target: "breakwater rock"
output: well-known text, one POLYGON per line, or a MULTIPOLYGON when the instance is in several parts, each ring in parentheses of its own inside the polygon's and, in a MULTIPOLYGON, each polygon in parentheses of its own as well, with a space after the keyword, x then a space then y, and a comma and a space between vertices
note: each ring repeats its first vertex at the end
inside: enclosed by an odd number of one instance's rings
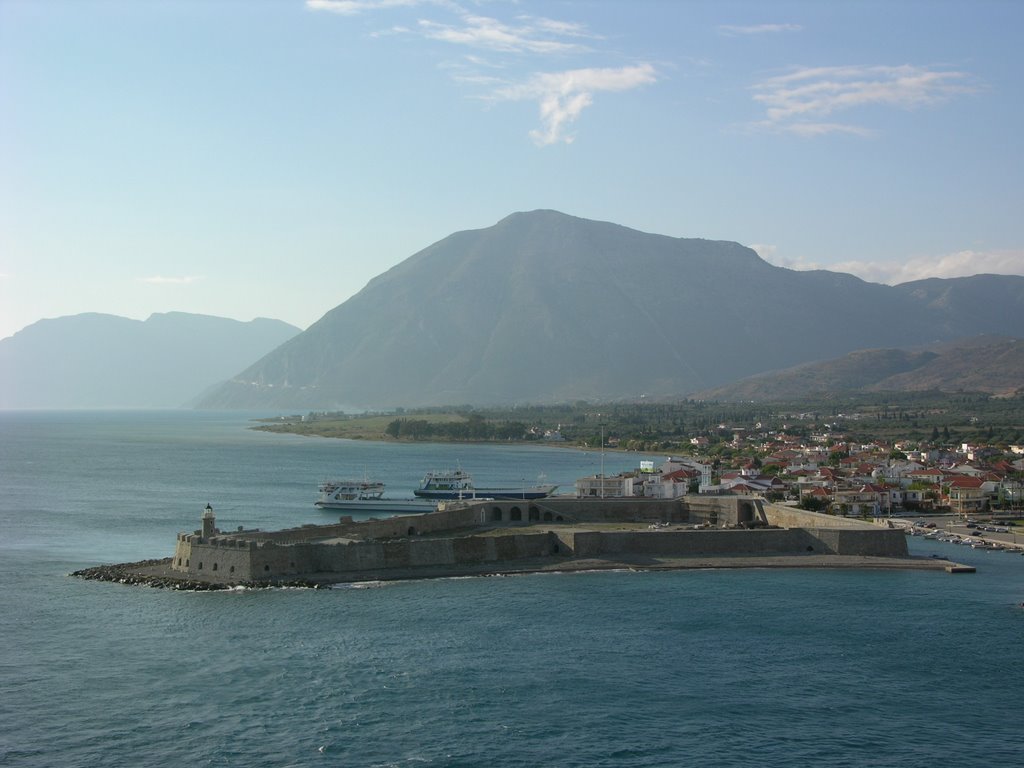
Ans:
POLYGON ((184 578, 169 573, 172 558, 143 560, 131 563, 109 564, 96 566, 72 572, 71 576, 88 580, 114 582, 122 584, 188 591, 215 591, 242 588, 254 588, 264 589, 269 587, 320 588, 320 584, 311 581, 299 580, 269 584, 265 582, 243 582, 231 584, 184 578))

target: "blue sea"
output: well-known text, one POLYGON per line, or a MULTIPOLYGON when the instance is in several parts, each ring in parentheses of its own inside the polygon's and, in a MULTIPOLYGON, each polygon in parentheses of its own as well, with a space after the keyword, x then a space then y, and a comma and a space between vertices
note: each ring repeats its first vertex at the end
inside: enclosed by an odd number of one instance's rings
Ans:
MULTIPOLYGON (((383 479, 395 496, 407 496, 425 471, 463 466, 482 484, 535 482, 540 474, 568 489, 576 477, 600 471, 600 454, 544 446, 402 445, 276 435, 249 430, 251 414, 164 412, 0 412, 0 766, 922 766, 1023 766, 1024 656, 1024 557, 913 539, 916 554, 949 556, 978 567, 976 575, 899 571, 730 570, 575 573, 374 584, 325 590, 290 589, 187 593, 79 580, 69 572, 98 564, 171 556, 176 532, 193 530, 206 503, 214 506, 219 526, 276 528, 335 519, 312 506, 318 483, 333 476, 383 479)), ((603 459, 608 473, 635 466, 640 456, 608 453, 603 459)))

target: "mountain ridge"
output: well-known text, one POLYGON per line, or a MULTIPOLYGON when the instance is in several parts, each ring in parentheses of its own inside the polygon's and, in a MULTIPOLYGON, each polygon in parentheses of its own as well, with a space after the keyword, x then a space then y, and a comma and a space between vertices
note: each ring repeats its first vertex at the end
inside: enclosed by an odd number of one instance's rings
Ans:
POLYGON ((143 321, 103 313, 91 312, 41 320, 0 341, 0 408, 15 409, 28 408, 179 407, 301 331, 297 328, 277 319, 259 318, 247 322, 183 312, 154 313, 143 321))
MULTIPOLYGON (((991 276, 885 286, 827 270, 803 272, 773 266, 739 243, 646 233, 608 222, 591 221, 548 210, 513 213, 489 227, 452 233, 374 278, 362 290, 200 401, 200 407, 360 408, 456 404, 486 404, 654 396, 682 396, 755 374, 879 346, 906 347, 980 333, 1006 332, 1024 337, 1024 312, 1008 316, 990 309, 974 311, 979 296, 993 289, 991 276)), ((1024 305, 1024 277, 997 276, 999 300, 1007 306, 1024 305)))
POLYGON ((818 398, 827 395, 864 393, 939 391, 947 392, 966 391, 987 393, 996 396, 1013 396, 1024 391, 1024 339, 985 336, 964 339, 913 349, 872 349, 858 350, 835 359, 812 362, 784 370, 767 372, 722 386, 692 394, 694 398, 723 401, 789 401, 818 398))

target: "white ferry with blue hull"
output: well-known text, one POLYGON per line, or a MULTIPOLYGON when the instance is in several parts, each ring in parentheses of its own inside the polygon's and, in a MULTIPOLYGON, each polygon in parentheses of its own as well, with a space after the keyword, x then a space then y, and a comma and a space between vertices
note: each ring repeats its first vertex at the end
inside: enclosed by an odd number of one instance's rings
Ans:
POLYGON ((476 487, 470 474, 462 469, 457 469, 452 471, 430 472, 425 475, 418 489, 413 491, 415 496, 422 499, 445 500, 480 498, 505 499, 522 499, 526 500, 545 498, 553 493, 558 485, 544 484, 527 487, 525 485, 516 487, 480 488, 476 487))

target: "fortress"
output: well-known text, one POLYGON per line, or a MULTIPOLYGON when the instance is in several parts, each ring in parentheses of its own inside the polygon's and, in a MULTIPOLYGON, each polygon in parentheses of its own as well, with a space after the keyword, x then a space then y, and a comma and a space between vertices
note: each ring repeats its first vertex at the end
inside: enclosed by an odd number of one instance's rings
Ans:
POLYGON ((552 497, 536 501, 477 500, 445 503, 434 513, 357 521, 347 516, 332 525, 309 525, 272 532, 242 529, 230 532, 218 530, 211 506, 202 513, 200 530, 178 535, 173 559, 159 567, 166 578, 216 585, 324 584, 382 579, 619 567, 656 568, 762 566, 770 564, 823 566, 831 564, 895 567, 943 566, 949 563, 909 558, 905 535, 899 530, 764 502, 761 498, 688 496, 680 499, 587 499, 552 497))

